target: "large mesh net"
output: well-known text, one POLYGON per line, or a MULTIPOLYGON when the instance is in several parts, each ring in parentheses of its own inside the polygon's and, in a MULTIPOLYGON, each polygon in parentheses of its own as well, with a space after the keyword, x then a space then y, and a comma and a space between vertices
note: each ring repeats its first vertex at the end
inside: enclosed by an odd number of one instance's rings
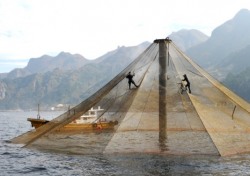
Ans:
POLYGON ((84 101, 78 105, 70 109, 66 112, 56 118, 52 120, 48 123, 32 131, 22 135, 12 140, 15 143, 23 143, 28 145, 35 141, 39 138, 45 135, 53 132, 58 131, 66 125, 77 119, 88 111, 92 108, 96 108, 101 107, 103 110, 103 112, 98 114, 96 121, 102 117, 109 120, 118 121, 118 125, 130 105, 131 101, 136 93, 133 89, 129 90, 128 84, 128 80, 126 78, 127 74, 130 72, 135 75, 134 80, 136 84, 140 85, 148 69, 153 62, 157 58, 158 50, 156 44, 152 44, 127 67, 114 78, 98 91, 84 101))
POLYGON ((246 150, 246 146, 250 143, 249 139, 248 126, 250 125, 249 114, 249 104, 230 91, 204 71, 181 51, 168 39, 164 40, 157 40, 152 44, 127 67, 103 87, 91 96, 76 106, 42 126, 34 130, 21 135, 13 139, 12 142, 17 143, 23 143, 26 147, 30 146, 44 149, 76 153, 102 153, 125 152, 160 152, 174 154, 203 154, 222 155, 230 153, 239 153, 246 150), (92 130, 88 131, 84 128, 75 130, 76 129, 72 123, 93 109, 101 109, 91 127, 92 130), (190 80, 192 93, 188 93, 180 87, 184 74, 186 74, 190 80), (134 75, 134 80, 138 87, 132 84, 130 90, 126 77, 130 71, 134 75), (106 122, 114 128, 108 130, 104 130, 106 122), (232 141, 237 139, 238 151, 233 145, 232 141), (101 126, 95 126, 99 121, 105 119, 101 126), (228 138, 228 130, 234 131, 228 138), (241 134, 241 140, 236 138, 241 134))

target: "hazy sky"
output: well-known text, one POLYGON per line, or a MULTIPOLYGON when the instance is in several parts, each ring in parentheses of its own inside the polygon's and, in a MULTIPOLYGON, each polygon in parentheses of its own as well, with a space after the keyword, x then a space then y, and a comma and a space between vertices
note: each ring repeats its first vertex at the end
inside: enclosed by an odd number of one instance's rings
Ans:
POLYGON ((213 29, 230 19, 240 10, 244 8, 250 9, 250 0, 0 0, 0 72, 8 72, 14 68, 26 66, 29 59, 39 57, 45 54, 53 56, 57 55, 61 51, 69 52, 73 54, 80 54, 88 59, 94 59, 120 46, 133 46, 145 41, 153 42, 155 38, 164 38, 173 32, 183 29, 197 29, 210 36, 213 29))

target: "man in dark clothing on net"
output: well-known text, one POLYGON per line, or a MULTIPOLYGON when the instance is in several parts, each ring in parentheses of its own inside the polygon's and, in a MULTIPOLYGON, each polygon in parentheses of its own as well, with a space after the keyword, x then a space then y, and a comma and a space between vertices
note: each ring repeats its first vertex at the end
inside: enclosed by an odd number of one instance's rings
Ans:
POLYGON ((128 79, 129 89, 131 89, 131 83, 134 84, 135 87, 138 87, 135 83, 133 79, 133 76, 134 78, 135 74, 132 75, 130 71, 126 77, 128 79))
POLYGON ((183 75, 184 79, 181 81, 186 81, 186 83, 185 87, 188 88, 190 95, 191 93, 190 82, 189 81, 186 74, 183 75))

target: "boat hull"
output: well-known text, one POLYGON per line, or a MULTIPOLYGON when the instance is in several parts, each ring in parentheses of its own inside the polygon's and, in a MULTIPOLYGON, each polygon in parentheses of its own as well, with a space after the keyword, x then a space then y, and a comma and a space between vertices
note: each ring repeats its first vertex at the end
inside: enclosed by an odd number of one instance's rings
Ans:
MULTIPOLYGON (((74 123, 70 123, 59 129, 61 130, 58 131, 92 131, 109 130, 113 130, 114 128, 118 123, 117 121, 110 121, 108 122, 104 122, 90 123, 84 124, 74 123)), ((36 127, 34 128, 36 129, 45 124, 49 122, 48 120, 40 119, 30 118, 26 119, 31 122, 32 127, 36 127)))
POLYGON ((114 126, 118 123, 116 122, 111 121, 109 122, 101 122, 90 124, 92 123, 88 124, 82 124, 72 123, 68 124, 63 127, 63 130, 71 130, 69 131, 74 130, 97 130, 110 129, 114 129, 114 126))

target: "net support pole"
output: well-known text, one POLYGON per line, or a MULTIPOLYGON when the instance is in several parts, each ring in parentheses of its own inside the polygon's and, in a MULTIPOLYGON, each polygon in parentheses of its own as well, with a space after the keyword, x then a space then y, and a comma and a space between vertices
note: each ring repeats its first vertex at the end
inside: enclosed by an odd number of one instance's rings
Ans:
POLYGON ((165 43, 166 41, 166 39, 158 39, 153 42, 160 44, 159 45, 159 142, 161 147, 165 148, 166 140, 166 136, 167 116, 167 105, 166 96, 167 92, 166 91, 167 77, 166 73, 167 69, 167 48, 165 43))

